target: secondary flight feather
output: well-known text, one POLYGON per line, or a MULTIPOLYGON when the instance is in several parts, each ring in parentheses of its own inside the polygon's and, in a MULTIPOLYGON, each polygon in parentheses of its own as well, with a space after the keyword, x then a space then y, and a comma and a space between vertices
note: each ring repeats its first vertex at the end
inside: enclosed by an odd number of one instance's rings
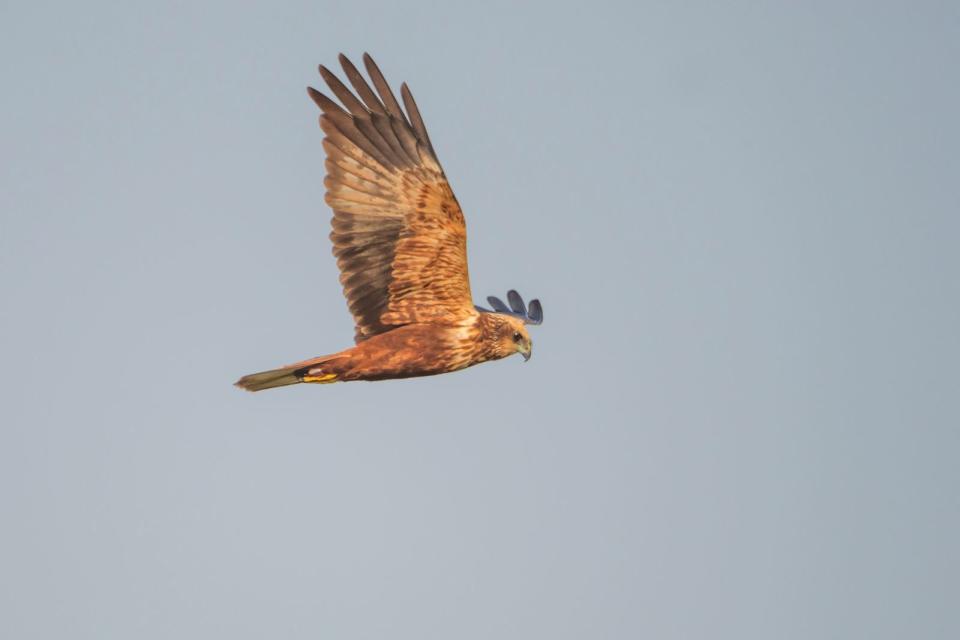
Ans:
POLYGON ((525 325, 542 323, 543 313, 539 300, 532 300, 528 307, 516 291, 508 292, 508 304, 495 297, 486 298, 492 310, 473 305, 467 266, 465 218, 438 160, 414 98, 405 83, 401 85, 402 108, 375 62, 367 53, 362 58, 374 88, 342 53, 339 60, 353 92, 333 73, 321 64, 319 73, 340 104, 311 87, 307 92, 320 109, 320 126, 324 133, 326 201, 333 211, 331 239, 345 296, 355 323, 355 346, 344 351, 245 376, 235 384, 252 392, 292 384, 415 377, 445 373, 519 353, 529 360, 533 346, 525 325))

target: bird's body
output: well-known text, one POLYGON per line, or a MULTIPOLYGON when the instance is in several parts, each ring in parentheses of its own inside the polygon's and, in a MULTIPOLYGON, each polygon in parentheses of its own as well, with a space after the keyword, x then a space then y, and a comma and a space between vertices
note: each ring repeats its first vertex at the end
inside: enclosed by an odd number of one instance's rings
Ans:
POLYGON ((408 324, 370 338, 341 352, 292 364, 280 369, 247 376, 240 381, 241 386, 254 390, 302 382, 311 383, 327 383, 363 380, 368 381, 426 376, 452 372, 490 360, 502 358, 517 352, 529 356, 529 337, 519 348, 512 335, 522 329, 514 318, 507 316, 505 321, 493 317, 501 314, 477 313, 472 319, 458 324, 430 323, 408 324))
POLYGON ((496 298, 488 298, 495 311, 483 310, 473 305, 467 268, 465 218, 439 164, 416 105, 405 83, 402 87, 404 114, 375 63, 365 54, 364 60, 377 94, 343 55, 340 62, 359 99, 326 68, 319 68, 325 81, 347 110, 312 88, 308 92, 321 109, 320 125, 326 135, 323 144, 327 154, 326 201, 334 211, 331 238, 349 308, 354 317, 356 346, 343 351, 240 378, 236 385, 252 391, 299 383, 321 383, 415 377, 456 371, 486 361, 520 353, 529 358, 532 346, 524 324, 543 320, 539 302, 531 300, 530 313, 516 292, 510 291, 510 309, 496 298))

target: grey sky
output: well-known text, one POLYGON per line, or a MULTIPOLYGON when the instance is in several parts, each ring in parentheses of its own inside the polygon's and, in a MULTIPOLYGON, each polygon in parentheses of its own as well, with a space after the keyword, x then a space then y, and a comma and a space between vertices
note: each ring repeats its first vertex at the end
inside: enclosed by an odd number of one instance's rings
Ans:
POLYGON ((0 7, 0 217, 0 506, 0 635, 4 638, 334 638, 338 639, 729 638, 955 638, 960 636, 960 464, 958 221, 960 159, 960 14, 955 3, 526 4, 500 3, 105 3, 7 2, 0 7), (370 50, 394 86, 408 80, 468 220, 471 276, 476 300, 514 288, 544 302, 546 323, 533 331, 534 354, 435 378, 242 393, 230 385, 239 375, 346 347, 353 333, 326 237, 330 212, 323 203, 321 133, 304 87, 321 83, 314 67, 370 50))

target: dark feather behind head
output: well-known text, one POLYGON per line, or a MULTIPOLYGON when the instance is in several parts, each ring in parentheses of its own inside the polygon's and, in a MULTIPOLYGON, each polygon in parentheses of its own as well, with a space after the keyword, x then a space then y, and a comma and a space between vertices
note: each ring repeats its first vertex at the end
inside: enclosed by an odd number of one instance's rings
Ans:
POLYGON ((525 304, 522 298, 516 290, 510 290, 507 295, 507 299, 509 303, 509 308, 500 298, 493 296, 488 296, 487 299, 493 310, 477 306, 476 309, 481 312, 489 312, 501 313, 513 316, 522 319, 525 324, 534 325, 538 325, 542 323, 543 319, 543 311, 541 303, 537 298, 530 301, 529 306, 525 304))

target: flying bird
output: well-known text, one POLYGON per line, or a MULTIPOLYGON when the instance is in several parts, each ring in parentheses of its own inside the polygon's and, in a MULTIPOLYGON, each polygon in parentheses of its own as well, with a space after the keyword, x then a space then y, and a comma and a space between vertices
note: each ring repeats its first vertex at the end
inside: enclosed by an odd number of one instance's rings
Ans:
POLYGON ((339 60, 354 93, 323 65, 318 68, 325 83, 343 106, 311 87, 307 92, 321 110, 319 120, 326 154, 325 201, 333 210, 331 239, 344 293, 355 322, 355 345, 343 351, 242 377, 235 385, 253 391, 301 383, 328 383, 359 380, 368 381, 442 374, 519 353, 527 360, 533 345, 525 325, 542 323, 544 310, 537 299, 526 305, 517 291, 509 291, 506 304, 494 296, 486 298, 492 310, 473 305, 467 266, 465 217, 438 161, 413 95, 404 82, 401 87, 403 110, 373 59, 365 53, 362 60, 374 87, 370 86, 354 65, 341 53, 339 60))

